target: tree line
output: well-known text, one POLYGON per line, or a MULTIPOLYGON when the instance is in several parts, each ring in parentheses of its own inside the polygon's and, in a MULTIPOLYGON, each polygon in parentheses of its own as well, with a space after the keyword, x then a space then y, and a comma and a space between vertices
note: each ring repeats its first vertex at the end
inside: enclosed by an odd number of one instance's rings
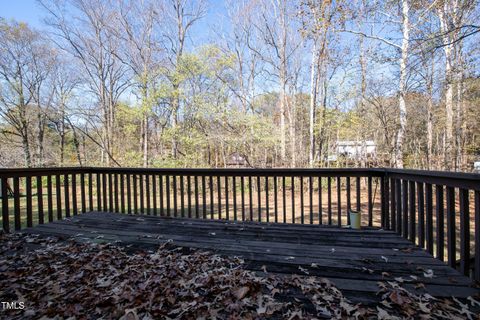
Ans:
POLYGON ((470 171, 474 161, 480 160, 480 108, 479 49, 480 20, 478 0, 417 1, 413 0, 378 1, 282 0, 227 0, 223 3, 181 0, 39 0, 38 4, 44 15, 44 26, 35 28, 25 22, 0 19, 0 166, 57 166, 83 165, 163 167, 222 167, 228 165, 231 153, 241 155, 250 167, 271 167, 385 166, 470 171), (377 151, 374 157, 361 155, 353 159, 334 157, 338 141, 375 141, 377 151))

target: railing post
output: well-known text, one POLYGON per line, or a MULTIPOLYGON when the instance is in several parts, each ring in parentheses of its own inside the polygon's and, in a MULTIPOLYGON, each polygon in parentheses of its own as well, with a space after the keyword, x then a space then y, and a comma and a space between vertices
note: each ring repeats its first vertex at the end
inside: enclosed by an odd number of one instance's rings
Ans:
POLYGON ((380 191, 381 211, 381 227, 382 229, 386 229, 386 224, 385 226, 386 218, 385 220, 386 208, 386 201, 385 192, 386 194, 385 187, 385 182, 387 174, 385 172, 385 175, 381 177, 380 178, 380 191))
POLYGON ((385 222, 384 229, 389 230, 391 229, 390 218, 390 205, 389 207, 390 199, 390 185, 388 176, 386 175, 384 179, 384 220, 385 222))
POLYGON ((3 229, 5 232, 9 232, 9 214, 8 209, 9 211, 8 204, 8 195, 7 178, 2 176, 1 180, 1 184, 2 204, 2 215, 3 229))
POLYGON ((474 215, 475 233, 474 237, 475 251, 474 255, 475 259, 474 264, 475 264, 474 269, 474 277, 476 281, 480 281, 480 191, 476 190, 474 194, 474 201, 475 205, 474 208, 475 212, 474 215))

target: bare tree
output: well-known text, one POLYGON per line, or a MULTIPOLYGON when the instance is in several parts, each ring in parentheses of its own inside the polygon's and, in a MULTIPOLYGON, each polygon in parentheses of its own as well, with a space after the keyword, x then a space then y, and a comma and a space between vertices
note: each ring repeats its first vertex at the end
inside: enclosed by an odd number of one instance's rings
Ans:
POLYGON ((160 69, 161 38, 158 21, 162 16, 162 5, 154 1, 144 1, 140 2, 134 1, 122 1, 118 0, 119 15, 118 16, 118 28, 112 28, 112 31, 119 39, 123 45, 123 49, 118 53, 122 62, 128 66, 131 72, 133 91, 137 97, 140 104, 141 119, 140 138, 139 140, 143 157, 143 166, 147 167, 149 164, 150 119, 156 99, 156 94, 160 69))
POLYGON ((172 156, 176 160, 178 152, 178 119, 181 102, 180 88, 182 84, 180 67, 181 61, 184 54, 187 39, 191 29, 206 13, 206 5, 204 1, 172 0, 165 0, 165 16, 157 17, 163 21, 165 42, 165 46, 170 66, 170 70, 167 77, 172 86, 171 105, 171 122, 173 134, 172 141, 172 156))
POLYGON ((115 132, 116 111, 120 97, 130 84, 126 76, 126 67, 118 58, 118 53, 120 49, 120 43, 108 27, 111 22, 116 20, 116 14, 113 1, 89 0, 72 0, 61 3, 55 1, 43 0, 39 1, 47 11, 49 15, 46 21, 53 28, 58 46, 73 56, 77 61, 82 74, 85 74, 85 79, 91 94, 95 96, 102 114, 101 121, 101 134, 102 160, 108 166, 114 158, 116 145, 115 132), (69 11, 65 9, 67 5, 71 6, 76 9, 69 11))
MULTIPOLYGON (((475 2, 468 0, 442 0, 436 6, 436 11, 440 25, 440 31, 438 37, 441 41, 439 47, 443 48, 444 57, 445 83, 445 109, 446 113, 445 124, 445 136, 444 163, 446 170, 457 169, 457 158, 454 154, 461 155, 463 151, 455 152, 455 141, 453 137, 454 129, 454 100, 455 96, 454 91, 457 85, 456 103, 458 123, 457 127, 461 128, 463 122, 461 118, 463 113, 461 100, 462 92, 461 85, 462 87, 462 42, 465 37, 471 35, 471 33, 467 35, 463 31, 467 26, 467 30, 471 29, 469 25, 465 26, 465 21, 468 15, 475 6, 475 2)), ((461 138, 461 132, 457 131, 460 140, 457 140, 457 148, 461 148, 460 142, 461 138)), ((480 30, 477 26, 475 29, 480 30)))
POLYGON ((399 53, 398 63, 399 69, 398 108, 399 106, 399 119, 394 152, 392 154, 392 163, 399 168, 403 168, 403 146, 407 124, 407 111, 405 99, 407 92, 408 67, 410 33, 411 26, 410 19, 410 5, 409 0, 399 0, 400 11, 399 15, 401 20, 400 22, 394 20, 389 14, 382 11, 382 9, 377 10, 380 15, 386 16, 388 22, 392 22, 399 25, 401 30, 401 43, 399 44, 389 38, 374 34, 368 34, 362 31, 343 30, 364 37, 376 40, 393 48, 399 53))
POLYGON ((51 92, 47 87, 47 78, 55 62, 55 52, 48 47, 39 33, 29 28, 26 24, 13 22, 9 24, 0 20, 0 80, 5 85, 0 87, 0 116, 11 126, 11 130, 7 129, 3 133, 20 137, 24 155, 25 165, 29 167, 33 165, 42 166, 44 157, 44 133, 46 114, 46 109, 50 104, 51 92), (31 136, 34 132, 32 123, 35 119, 36 153, 35 164, 32 159, 32 143, 31 136))

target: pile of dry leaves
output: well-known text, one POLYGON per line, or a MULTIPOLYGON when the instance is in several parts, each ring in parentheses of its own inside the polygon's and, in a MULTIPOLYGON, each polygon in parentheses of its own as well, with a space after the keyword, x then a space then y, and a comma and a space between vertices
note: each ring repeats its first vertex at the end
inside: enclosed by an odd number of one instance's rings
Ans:
POLYGON ((3 315, 11 319, 50 318, 94 319, 102 317, 106 319, 137 319, 180 318, 184 319, 213 318, 245 319, 264 318, 296 319, 303 318, 365 318, 376 317, 386 319, 415 316, 419 318, 444 317, 448 319, 474 317, 469 306, 477 302, 471 299, 466 305, 456 300, 438 300, 428 295, 414 296, 395 283, 382 284, 379 289, 384 301, 377 306, 352 305, 327 279, 294 275, 290 276, 260 275, 243 269, 243 261, 238 258, 225 258, 207 252, 163 246, 153 253, 143 252, 128 253, 122 248, 112 245, 58 241, 58 239, 15 234, 11 235, 0 235, 0 301, 22 301, 26 305, 23 310, 3 310, 3 315))

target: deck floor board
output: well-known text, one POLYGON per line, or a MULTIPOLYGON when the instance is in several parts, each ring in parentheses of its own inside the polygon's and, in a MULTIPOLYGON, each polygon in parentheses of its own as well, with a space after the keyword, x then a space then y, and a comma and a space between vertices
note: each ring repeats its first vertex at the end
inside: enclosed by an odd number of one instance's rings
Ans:
POLYGON ((361 302, 376 301, 379 281, 390 281, 400 277, 405 280, 404 287, 418 293, 427 292, 436 297, 453 296, 463 298, 480 293, 471 280, 393 232, 373 229, 354 230, 315 225, 289 225, 285 224, 206 220, 183 218, 170 218, 155 216, 91 212, 66 219, 27 229, 23 232, 57 236, 63 238, 73 238, 79 241, 116 242, 121 245, 149 250, 155 250, 159 245, 167 242, 181 247, 208 250, 222 255, 243 257, 247 268, 261 273, 265 271, 273 273, 309 275, 328 278, 353 301, 361 302), (424 277, 423 270, 431 269, 434 274, 433 278, 424 277), (415 289, 419 282, 424 284, 425 288, 415 289))

